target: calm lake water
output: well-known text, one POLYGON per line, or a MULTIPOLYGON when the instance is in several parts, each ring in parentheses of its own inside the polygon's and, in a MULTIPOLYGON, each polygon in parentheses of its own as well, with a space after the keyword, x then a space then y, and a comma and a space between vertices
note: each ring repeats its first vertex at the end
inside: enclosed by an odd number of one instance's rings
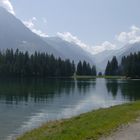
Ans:
POLYGON ((41 79, 7 79, 5 80, 0 80, 0 140, 12 140, 15 136, 33 128, 39 126, 43 123, 50 120, 54 120, 62 118, 68 118, 94 109, 103 108, 131 101, 140 99, 140 80, 116 80, 98 79, 86 80, 58 79, 60 80, 54 79, 45 80, 41 79))

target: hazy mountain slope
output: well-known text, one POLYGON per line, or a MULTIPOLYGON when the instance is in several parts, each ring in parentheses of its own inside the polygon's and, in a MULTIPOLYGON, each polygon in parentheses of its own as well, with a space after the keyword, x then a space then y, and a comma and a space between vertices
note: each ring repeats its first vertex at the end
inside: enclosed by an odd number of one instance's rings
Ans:
POLYGON ((59 52, 61 53, 61 57, 64 58, 68 58, 75 61, 76 63, 80 60, 83 60, 81 61, 85 60, 90 63, 93 64, 93 56, 89 53, 84 50, 79 46, 73 43, 68 43, 70 42, 65 41, 62 39, 58 37, 48 37, 43 39, 45 40, 45 41, 55 49, 59 52))
POLYGON ((67 42, 62 39, 58 37, 54 37, 42 38, 30 31, 21 21, 1 7, 0 8, 0 49, 3 50, 9 48, 17 49, 18 48, 22 51, 26 51, 33 52, 35 51, 46 52, 50 54, 54 53, 53 54, 57 57, 61 57, 63 59, 69 58, 67 59, 73 60, 77 63, 80 59, 81 61, 85 60, 93 64, 95 63, 99 71, 104 71, 108 60, 111 60, 113 56, 117 56, 117 57, 120 63, 122 56, 126 56, 132 53, 140 51, 140 41, 139 43, 129 44, 126 45, 120 49, 116 50, 107 50, 103 52, 99 53, 95 55, 91 55, 91 54, 87 52, 79 46, 74 43, 67 42))
POLYGON ((29 30, 21 21, 11 14, 4 9, 5 8, 0 7, 0 49, 3 50, 9 48, 17 49, 18 48, 22 51, 26 51, 26 50, 32 53, 33 52, 35 51, 46 52, 50 54, 54 54, 55 57, 62 57, 60 58, 65 59, 67 58, 71 60, 73 60, 77 63, 80 60, 85 60, 93 64, 92 56, 85 51, 77 45, 65 41, 60 38, 56 37, 42 38, 37 35, 29 30))
POLYGON ((104 70, 108 61, 108 60, 112 59, 114 52, 115 54, 114 50, 106 50, 104 51, 99 53, 95 55, 93 55, 93 57, 95 61, 96 66, 98 71, 104 72, 104 70))
POLYGON ((107 51, 102 52, 96 55, 94 55, 94 57, 96 64, 99 68, 100 70, 104 72, 105 68, 107 64, 108 60, 111 60, 113 56, 116 56, 118 60, 119 64, 121 62, 121 58, 124 56, 127 56, 131 53, 135 53, 136 51, 136 53, 140 51, 140 42, 132 44, 128 44, 117 50, 113 50, 107 51))
POLYGON ((130 44, 129 44, 124 47, 126 49, 120 51, 122 52, 120 56, 126 56, 130 54, 131 53, 135 53, 136 51, 136 53, 140 51, 140 42, 136 42, 138 43, 130 44))
POLYGON ((12 48, 14 49, 18 48, 23 51, 28 50, 29 52, 38 51, 52 53, 57 56, 59 55, 58 52, 44 41, 43 42, 42 38, 32 32, 19 20, 14 16, 5 10, 4 8, 0 7, 0 49, 12 48))

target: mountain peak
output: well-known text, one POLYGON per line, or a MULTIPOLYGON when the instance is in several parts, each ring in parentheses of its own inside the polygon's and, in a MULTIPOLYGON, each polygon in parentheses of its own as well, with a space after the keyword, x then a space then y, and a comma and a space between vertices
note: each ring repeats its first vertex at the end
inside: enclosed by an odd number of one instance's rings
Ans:
POLYGON ((18 48, 19 50, 24 51, 28 51, 31 53, 35 51, 44 52, 48 52, 46 53, 52 54, 52 53, 57 56, 59 56, 59 53, 53 48, 44 41, 43 42, 42 38, 31 31, 18 19, 13 15, 4 9, 5 8, 0 7, 0 46, 2 50, 5 49, 9 48, 13 48, 14 50, 18 48))

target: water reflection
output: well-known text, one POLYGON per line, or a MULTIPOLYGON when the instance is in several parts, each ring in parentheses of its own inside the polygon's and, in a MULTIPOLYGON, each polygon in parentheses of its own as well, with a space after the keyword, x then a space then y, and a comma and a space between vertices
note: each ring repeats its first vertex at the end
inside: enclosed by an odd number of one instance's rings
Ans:
POLYGON ((107 79, 96 79, 86 80, 80 79, 82 80, 64 79, 47 79, 49 80, 41 79, 1 79, 0 82, 0 139, 4 140, 9 138, 10 140, 16 135, 24 132, 40 125, 44 122, 51 120, 54 120, 62 118, 66 118, 95 109, 103 107, 107 107, 126 102, 134 100, 140 99, 140 81, 115 80, 107 79))
POLYGON ((88 81, 84 79, 85 80, 80 79, 82 80, 77 80, 77 84, 78 92, 81 93, 86 94, 88 91, 89 93, 89 91, 92 85, 93 90, 95 87, 96 83, 96 79, 92 79, 92 80, 89 79, 88 81))
POLYGON ((130 101, 139 100, 140 98, 140 81, 138 80, 130 80, 126 81, 122 83, 121 82, 119 86, 121 91, 121 92, 124 98, 130 100, 130 101))
POLYGON ((140 80, 113 80, 109 79, 107 80, 106 78, 106 84, 107 90, 110 95, 111 92, 111 94, 114 98, 115 99, 117 95, 117 94, 121 94, 123 98, 130 101, 139 100, 140 98, 140 80))
POLYGON ((59 80, 55 79, 52 80, 52 79, 47 80, 43 79, 7 79, 5 80, 0 81, 0 101, 6 102, 4 103, 7 104, 17 104, 24 101, 28 103, 29 101, 38 102, 48 101, 45 99, 50 98, 54 99, 52 98, 56 95, 55 94, 61 95, 62 92, 64 92, 68 94, 73 91, 74 91, 75 87, 75 83, 71 79, 64 81, 60 79, 59 80))
POLYGON ((114 98, 115 99, 117 95, 118 91, 119 85, 117 80, 111 80, 107 79, 109 80, 106 79, 106 85, 108 93, 111 93, 114 98))

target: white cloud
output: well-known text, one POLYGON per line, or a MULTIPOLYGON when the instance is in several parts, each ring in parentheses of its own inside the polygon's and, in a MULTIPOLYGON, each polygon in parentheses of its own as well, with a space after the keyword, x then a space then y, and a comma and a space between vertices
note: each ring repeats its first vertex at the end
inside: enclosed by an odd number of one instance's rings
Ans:
POLYGON ((96 54, 102 52, 106 50, 113 50, 117 49, 117 46, 116 45, 109 42, 110 41, 106 41, 102 43, 102 44, 94 46, 92 46, 92 50, 93 54, 96 54))
MULTIPOLYGON (((70 32, 66 32, 62 33, 58 32, 57 34, 58 36, 66 41, 71 42, 76 44, 85 50, 91 53, 92 54, 96 54, 106 50, 114 50, 118 48, 116 44, 112 44, 111 42, 107 41, 104 42, 98 45, 96 45, 92 46, 88 45, 80 40, 77 36, 73 36, 70 32)), ((124 44, 128 44, 128 43, 132 44, 138 42, 140 42, 140 28, 133 25, 131 27, 129 32, 122 32, 119 34, 115 36, 116 41, 119 41, 116 43, 122 43, 119 45, 124 46, 124 44)), ((37 22, 37 18, 35 17, 32 18, 26 21, 23 21, 24 24, 33 32, 42 37, 48 37, 48 35, 39 29, 36 28, 35 23, 37 22)), ((14 9, 10 1, 11 0, 0 0, 0 6, 4 7, 5 9, 14 15, 15 15, 14 9)), ((42 19, 43 23, 45 23, 46 25, 47 21, 46 18, 43 17, 42 19)))
MULTIPOLYGON (((35 26, 35 22, 37 22, 37 18, 35 17, 32 18, 26 21, 23 21, 24 25, 25 25, 33 32, 42 37, 48 37, 48 35, 39 29, 36 29, 35 26)), ((1 6, 14 15, 15 15, 15 13, 12 5, 10 1, 11 0, 0 0, 0 6, 1 6)), ((44 18, 41 19, 44 21, 42 22, 47 23, 47 20, 44 18)))
POLYGON ((77 38, 79 37, 73 36, 70 32, 66 32, 62 33, 58 32, 57 35, 64 40, 69 42, 74 43, 85 49, 88 49, 89 46, 84 43, 79 39, 77 38))
POLYGON ((72 35, 71 33, 67 32, 62 33, 58 32, 57 35, 64 40, 69 42, 77 44, 79 46, 85 50, 91 53, 92 54, 96 54, 106 50, 111 50, 116 49, 116 45, 111 43, 107 41, 106 41, 99 45, 91 46, 84 43, 79 39, 78 38, 78 37, 72 35))
POLYGON ((121 32, 118 36, 117 34, 116 39, 120 42, 124 44, 131 43, 133 43, 140 42, 140 28, 137 27, 133 25, 133 27, 132 25, 129 32, 121 32))
POLYGON ((48 37, 48 35, 39 29, 36 29, 35 26, 35 22, 37 22, 37 18, 36 17, 32 17, 32 18, 26 21, 23 21, 24 25, 27 27, 33 32, 42 37, 48 37))
POLYGON ((4 7, 5 9, 14 15, 15 15, 15 13, 12 5, 10 1, 11 0, 0 0, 0 6, 4 7))
POLYGON ((103 42, 103 43, 91 46, 84 43, 79 39, 78 38, 78 37, 72 35, 71 33, 67 32, 62 33, 58 32, 57 34, 58 36, 66 41, 74 43, 78 45, 85 50, 91 53, 92 54, 96 54, 102 52, 106 50, 115 50, 121 48, 119 47, 123 47, 127 45, 125 44, 132 44, 138 42, 140 42, 140 28, 135 26, 136 25, 134 25, 130 27, 130 31, 128 32, 122 32, 118 35, 115 36, 115 40, 116 44, 114 44, 108 41, 103 42))

